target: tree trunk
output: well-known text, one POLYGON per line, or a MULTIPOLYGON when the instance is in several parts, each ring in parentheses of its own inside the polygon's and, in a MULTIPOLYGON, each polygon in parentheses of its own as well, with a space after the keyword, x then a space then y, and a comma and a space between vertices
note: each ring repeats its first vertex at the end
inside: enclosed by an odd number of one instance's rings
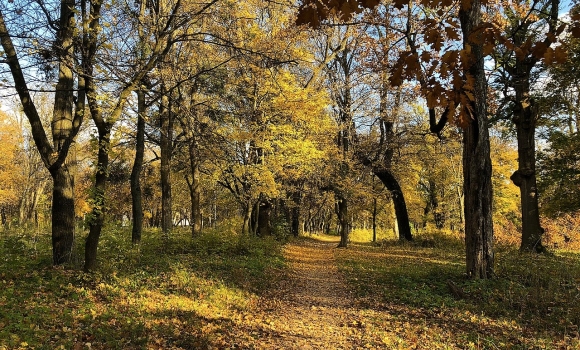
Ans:
POLYGON ((53 264, 62 264, 71 260, 74 235, 74 181, 68 167, 65 162, 70 147, 82 122, 84 107, 84 83, 79 74, 77 86, 78 90, 78 99, 75 114, 73 118, 73 99, 74 75, 72 69, 74 65, 73 54, 73 44, 75 25, 75 19, 73 13, 75 5, 74 0, 61 0, 60 7, 59 27, 55 43, 55 57, 58 63, 59 69, 58 81, 55 88, 52 128, 52 147, 43 126, 41 119, 29 91, 25 77, 16 50, 4 21, 4 15, 0 10, 0 42, 3 48, 5 61, 9 66, 14 82, 14 87, 18 94, 25 114, 30 123, 33 139, 44 164, 51 174, 53 180, 52 225, 53 264))
POLYGON ((463 154, 465 225, 466 257, 466 268, 468 277, 484 279, 492 277, 494 260, 493 245, 492 198, 491 164, 486 102, 487 90, 484 68, 483 50, 482 45, 473 41, 479 35, 477 31, 481 22, 481 0, 473 0, 468 7, 460 9, 459 16, 464 38, 464 47, 469 47, 471 51, 471 60, 465 70, 465 74, 473 78, 474 82, 473 92, 474 100, 470 104, 473 119, 467 121, 468 125, 463 129, 463 154))
POLYGON ((41 196, 44 191, 46 185, 46 181, 42 181, 35 190, 34 193, 30 207, 28 210, 27 217, 27 221, 34 219, 36 225, 37 223, 38 203, 41 196))
POLYGON ((530 101, 529 94, 529 89, 525 90, 525 85, 529 87, 529 79, 524 82, 516 83, 516 100, 521 101, 520 105, 516 108, 513 120, 516 126, 518 146, 518 168, 511 177, 514 184, 519 187, 520 192, 522 223, 522 237, 520 250, 525 251, 544 252, 545 248, 542 244, 541 240, 544 230, 540 224, 538 200, 538 193, 536 181, 535 136, 536 111, 533 101, 530 101), (521 93, 521 99, 518 98, 521 93))
POLYGON ((373 201, 372 224, 373 235, 372 242, 376 242, 377 237, 376 234, 376 227, 377 209, 377 200, 378 199, 374 198, 373 201))
POLYGON ((168 234, 172 228, 172 197, 171 174, 172 142, 172 130, 173 132, 171 113, 168 100, 168 96, 164 95, 162 99, 162 108, 160 122, 161 135, 160 138, 161 165, 161 182, 162 198, 161 221, 161 226, 163 234, 168 234))
POLYGON ((410 227, 408 213, 404 196, 401 188, 398 182, 391 172, 385 169, 378 169, 374 168, 373 172, 381 181, 389 191, 391 194, 394 206, 399 235, 399 240, 413 241, 413 238, 410 227))
MULTIPOLYGON (((530 95, 530 72, 535 64, 535 60, 525 61, 527 60, 516 59, 514 81, 515 99, 516 105, 514 109, 513 121, 516 127, 518 151, 518 168, 511 177, 514 184, 519 187, 520 191, 522 226, 522 235, 520 251, 544 252, 545 248, 542 244, 541 240, 544 230, 540 224, 538 198, 538 192, 536 178, 535 134, 537 117, 537 107, 530 95)), ((516 35, 515 44, 522 44, 522 35, 516 35)))
POLYGON ((105 212, 105 197, 106 183, 108 176, 109 154, 108 150, 110 139, 110 132, 111 126, 107 124, 108 125, 98 126, 99 138, 98 160, 95 181, 93 201, 93 206, 89 226, 89 233, 86 240, 85 247, 85 260, 84 271, 91 271, 95 269, 97 264, 97 252, 98 244, 104 222, 105 212))
POLYGON ((291 232, 294 237, 298 237, 300 233, 300 209, 302 200, 302 196, 299 190, 292 191, 292 205, 290 210, 291 212, 291 232))
POLYGON ((74 207, 74 181, 73 177, 69 172, 68 165, 64 165, 54 170, 51 173, 53 180, 52 203, 52 235, 53 257, 53 264, 57 265, 70 262, 72 258, 72 252, 74 237, 74 220, 75 216, 74 207))
POLYGON ((30 194, 29 192, 33 189, 25 189, 22 198, 20 199, 19 206, 19 223, 20 225, 24 225, 27 223, 28 219, 28 210, 30 198, 30 194))
POLYGON ((18 213, 19 221, 18 219, 20 225, 27 225, 30 221, 34 219, 34 214, 37 210, 38 203, 39 199, 43 192, 46 184, 45 181, 39 181, 29 178, 29 185, 34 185, 33 181, 37 182, 36 187, 32 187, 25 189, 22 197, 19 203, 18 213))
MULTIPOLYGON (((71 22, 72 12, 74 8, 74 1, 65 0, 61 2, 60 24, 64 32, 58 35, 56 46, 61 48, 57 55, 60 57, 59 76, 54 99, 53 118, 51 123, 54 147, 57 152, 64 151, 65 144, 70 139, 73 128, 73 87, 74 81, 72 69, 73 31, 75 26, 71 22)), ((74 220, 75 216, 74 205, 74 179, 68 164, 63 165, 51 172, 54 182, 52 208, 52 224, 53 260, 54 264, 69 262, 72 257, 72 248, 74 237, 74 220)))
POLYGON ((464 205, 464 194, 462 190, 458 187, 457 190, 457 197, 459 209, 460 209, 459 214, 460 225, 463 226, 464 224, 464 214, 465 210, 464 205))
POLYGON ((249 225, 250 230, 250 234, 255 235, 257 231, 257 220, 258 220, 257 216, 259 212, 258 202, 252 205, 252 214, 250 217, 250 227, 249 225))
POLYGON ((252 211, 253 206, 249 200, 248 202, 244 207, 244 212, 242 228, 242 234, 245 235, 249 235, 251 230, 251 223, 252 211))
POLYGON ((140 243, 142 234, 143 224, 142 195, 140 181, 140 177, 143 165, 144 151, 145 117, 144 119, 145 107, 145 92, 141 89, 137 91, 138 101, 138 115, 136 137, 136 148, 135 159, 130 177, 132 204, 132 216, 133 220, 132 231, 132 242, 134 245, 140 243))
POLYGON ((272 234, 271 225, 271 217, 272 205, 269 200, 263 200, 259 202, 259 209, 257 226, 257 234, 261 237, 268 236, 272 234))
POLYGON ((337 214, 340 226, 340 242, 338 247, 347 247, 349 240, 349 234, 348 211, 348 203, 346 199, 339 197, 338 202, 337 214))
POLYGON ((202 228, 202 220, 200 200, 201 198, 200 175, 199 163, 197 158, 196 145, 194 140, 189 140, 189 147, 190 169, 192 175, 191 179, 187 178, 186 179, 190 193, 191 205, 191 223, 190 221, 192 237, 195 236, 201 232, 202 228))

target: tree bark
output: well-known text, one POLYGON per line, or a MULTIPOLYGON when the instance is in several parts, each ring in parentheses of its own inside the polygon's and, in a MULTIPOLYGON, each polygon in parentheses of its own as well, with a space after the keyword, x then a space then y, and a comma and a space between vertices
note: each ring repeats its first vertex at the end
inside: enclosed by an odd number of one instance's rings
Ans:
MULTIPOLYGON (((59 66, 59 76, 55 91, 52 124, 53 146, 56 151, 70 153, 64 149, 72 143, 71 134, 73 130, 73 95, 74 79, 72 70, 73 64, 73 37, 74 23, 70 23, 74 16, 73 12, 75 5, 74 1, 65 0, 61 2, 60 23, 61 29, 56 41, 57 55, 60 59, 59 66)), ((51 172, 53 179, 52 223, 53 261, 55 265, 71 261, 72 248, 74 237, 74 222, 75 218, 74 201, 74 179, 70 164, 62 164, 59 169, 51 172)))
POLYGON ((136 137, 136 149, 134 163, 130 177, 132 204, 132 242, 134 245, 140 243, 142 234, 143 224, 142 193, 140 181, 140 177, 143 165, 144 151, 145 120, 144 116, 146 107, 145 104, 145 92, 140 89, 137 91, 138 101, 138 115, 136 137))
POLYGON ((160 120, 160 128, 161 132, 160 141, 161 163, 161 167, 160 171, 161 175, 162 204, 161 217, 161 225, 163 234, 168 234, 171 230, 173 225, 172 220, 172 195, 171 172, 172 144, 173 126, 168 96, 164 95, 162 98, 162 108, 160 120))
POLYGON ((394 109, 391 112, 388 107, 388 92, 390 87, 386 73, 382 74, 382 86, 380 104, 380 115, 381 139, 380 143, 382 150, 382 164, 372 166, 373 172, 381 181, 391 194, 395 211, 395 215, 397 220, 397 229, 400 240, 412 241, 413 239, 411 231, 406 203, 402 190, 392 171, 392 164, 395 151, 393 145, 395 138, 394 126, 396 121, 396 117, 400 110, 401 98, 402 93, 400 88, 397 90, 394 109))
POLYGON ((530 97, 530 83, 529 71, 520 64, 516 64, 516 74, 515 89, 517 105, 514 111, 513 121, 516 126, 518 149, 518 168, 511 177, 514 184, 519 187, 520 192, 522 223, 522 237, 520 250, 525 251, 544 252, 545 248, 542 244, 541 240, 544 230, 541 226, 539 216, 538 193, 536 178, 535 133, 537 114, 537 110, 533 100, 530 97))
POLYGON ((376 226, 377 212, 377 200, 375 197, 373 200, 372 225, 372 227, 373 233, 372 242, 376 242, 377 236, 376 237, 376 232, 377 224, 376 226))
POLYGON ((493 241, 491 161, 486 102, 487 90, 484 68, 483 49, 480 40, 472 41, 479 35, 476 31, 480 25, 482 16, 480 0, 475 0, 467 5, 463 5, 459 12, 459 17, 464 39, 464 48, 471 50, 471 60, 464 70, 465 76, 470 76, 474 80, 473 93, 474 99, 468 106, 471 110, 472 119, 467 121, 468 125, 463 129, 463 154, 465 226, 466 256, 466 271, 469 278, 480 279, 492 278, 494 261, 493 241))
POLYGON ((248 202, 244 207, 244 212, 242 228, 242 234, 245 235, 249 236, 250 235, 251 227, 251 219, 253 210, 253 206, 249 200, 248 202))
POLYGON ((71 261, 74 238, 74 220, 75 216, 74 207, 74 181, 73 176, 69 173, 68 165, 64 165, 50 172, 53 179, 52 204, 52 236, 53 258, 53 265, 59 265, 71 261))
POLYGON ((51 174, 53 181, 52 223, 53 264, 59 264, 69 262, 72 256, 72 243, 74 239, 74 182, 68 166, 65 162, 71 145, 80 127, 83 118, 85 98, 84 91, 84 81, 79 74, 77 83, 78 95, 74 117, 73 112, 74 75, 72 70, 74 66, 73 53, 73 36, 75 28, 75 19, 74 12, 75 2, 71 0, 61 0, 60 7, 59 28, 54 46, 54 53, 59 65, 59 73, 55 91, 52 123, 53 145, 51 145, 43 126, 40 116, 30 94, 24 74, 15 48, 5 23, 3 14, 0 10, 0 42, 4 51, 5 61, 9 66, 23 110, 31 126, 32 136, 44 164, 51 174))
POLYGON ((345 199, 339 196, 338 200, 337 209, 337 216, 339 221, 340 227, 340 241, 338 247, 348 247, 350 229, 348 217, 348 201, 345 199))
MULTIPOLYGON (((189 188, 189 195, 191 202, 191 222, 189 223, 191 227, 191 235, 195 236, 201 233, 202 228, 201 223, 201 207, 200 203, 201 193, 200 189, 199 180, 200 175, 199 166, 194 158, 193 159, 190 151, 190 166, 192 175, 190 179, 187 175, 185 179, 187 183, 187 187, 189 188)), ((192 148, 193 147, 190 143, 190 149, 192 148)))
POLYGON ((372 170, 390 192, 392 197, 396 216, 399 235, 399 240, 403 240, 412 241, 413 239, 409 223, 409 218, 405 200, 402 190, 397 180, 389 170, 376 168, 372 170))
POLYGON ((95 177, 94 193, 93 198, 93 207, 89 224, 89 232, 85 244, 85 260, 84 271, 91 271, 95 269, 97 261, 97 249, 104 222, 105 212, 105 198, 106 184, 108 176, 110 134, 111 125, 105 122, 101 125, 97 125, 99 136, 99 143, 97 169, 95 177))
POLYGON ((189 158, 190 162, 191 180, 188 176, 186 179, 190 193, 191 207, 191 223, 190 221, 192 237, 198 235, 202 229, 201 201, 200 172, 195 140, 189 140, 189 158))
MULTIPOLYGON (((530 75, 538 60, 537 57, 527 55, 523 57, 516 56, 513 67, 508 66, 507 71, 512 74, 512 82, 515 93, 515 103, 512 120, 516 127, 518 150, 518 169, 511 177, 514 184, 519 187, 520 191, 522 226, 522 235, 520 251, 544 252, 545 248, 541 241, 544 231, 540 223, 536 174, 535 130, 538 117, 538 109, 530 95, 530 75)), ((513 37, 515 46, 519 47, 529 40, 530 22, 525 21, 513 37)), ((553 35, 557 28, 559 0, 550 1, 551 7, 548 30, 553 35)), ((544 40, 547 45, 552 44, 549 36, 544 40)))
POLYGON ((293 201, 291 211, 291 230, 292 234, 294 237, 298 237, 300 233, 300 214, 301 196, 300 194, 297 190, 293 195, 293 201))
POLYGON ((271 227, 271 217, 272 205, 269 200, 261 200, 259 203, 259 209, 257 227, 257 234, 261 237, 269 236, 272 232, 271 227))

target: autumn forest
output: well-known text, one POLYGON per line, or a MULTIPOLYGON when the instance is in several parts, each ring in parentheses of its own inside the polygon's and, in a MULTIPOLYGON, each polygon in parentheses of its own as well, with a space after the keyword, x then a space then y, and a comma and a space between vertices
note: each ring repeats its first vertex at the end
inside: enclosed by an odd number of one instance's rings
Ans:
POLYGON ((303 0, 299 1, 227 0, 5 0, 0 5, 0 283, 0 349, 170 349, 234 348, 521 349, 575 349, 580 341, 580 4, 557 0, 303 0))

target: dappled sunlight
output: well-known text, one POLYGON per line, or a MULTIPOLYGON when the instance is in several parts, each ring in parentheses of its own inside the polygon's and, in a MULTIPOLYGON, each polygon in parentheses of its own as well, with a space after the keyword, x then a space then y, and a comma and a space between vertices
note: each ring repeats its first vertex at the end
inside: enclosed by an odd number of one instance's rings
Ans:
MULTIPOLYGON (((410 246, 405 249, 373 249, 354 247, 348 250, 335 250, 335 255, 341 270, 355 289, 361 306, 366 309, 382 310, 378 317, 381 321, 392 325, 398 339, 402 339, 408 344, 427 344, 434 348, 545 348, 549 349, 578 348, 580 344, 576 323, 578 316, 573 316, 577 298, 573 296, 565 288, 551 287, 562 275, 577 275, 578 264, 574 270, 564 261, 549 257, 521 254, 522 262, 517 261, 521 255, 516 252, 498 258, 498 271, 509 270, 509 275, 517 279, 521 268, 524 286, 513 280, 470 281, 465 279, 463 272, 464 266, 459 260, 459 256, 450 259, 447 252, 436 249, 432 250, 429 257, 422 257, 422 248, 410 246), (454 285, 461 289, 463 297, 457 298, 448 285, 448 281, 454 281, 454 285), (390 317, 396 317, 398 326, 394 325, 390 317)), ((572 279, 563 277, 566 285, 577 286, 572 279)))
POLYGON ((383 254, 383 257, 393 258, 405 260, 410 260, 414 262, 437 263, 435 264, 450 265, 463 266, 463 264, 462 263, 445 260, 435 259, 424 257, 413 255, 406 255, 392 254, 386 253, 388 254, 383 254))
POLYGON ((194 241, 175 234, 172 242, 159 243, 158 236, 145 237, 151 243, 142 245, 140 253, 118 243, 118 236, 110 235, 106 241, 108 260, 99 273, 85 274, 75 270, 47 267, 37 269, 37 262, 10 256, 2 261, 0 305, 9 318, 0 315, 0 349, 24 348, 23 342, 35 348, 70 348, 119 349, 225 349, 229 348, 286 349, 500 349, 506 348, 579 349, 578 330, 579 263, 575 254, 529 256, 515 251, 502 251, 497 254, 497 278, 489 281, 465 280, 462 252, 404 243, 387 246, 350 245, 347 249, 336 248, 337 237, 299 238, 282 247, 278 243, 260 239, 234 240, 229 237, 203 236, 194 241), (451 281, 466 294, 459 299, 449 288, 446 281, 451 281), (18 268, 8 268, 8 264, 18 264, 18 268))

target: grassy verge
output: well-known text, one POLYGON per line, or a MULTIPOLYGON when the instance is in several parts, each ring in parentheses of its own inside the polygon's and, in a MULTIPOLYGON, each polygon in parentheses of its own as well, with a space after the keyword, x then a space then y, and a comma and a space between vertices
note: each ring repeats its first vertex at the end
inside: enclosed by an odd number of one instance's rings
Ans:
POLYGON ((465 278, 463 248, 461 242, 445 237, 438 237, 413 243, 385 242, 379 247, 368 244, 354 243, 348 250, 334 250, 339 267, 362 302, 363 308, 389 310, 374 324, 383 325, 383 345, 389 348, 453 349, 580 349, 578 330, 580 323, 580 254, 527 255, 503 247, 496 255, 496 279, 484 281, 472 281, 465 278), (461 296, 454 295, 449 285, 449 281, 461 291, 461 296))
MULTIPOLYGON (((104 233, 99 249, 99 271, 92 274, 80 273, 78 262, 75 266, 52 268, 48 235, 32 236, 26 234, 4 233, 0 237, 0 349, 71 349, 104 348, 110 349, 175 348, 206 348, 211 344, 219 344, 222 338, 227 340, 232 324, 254 308, 261 293, 269 289, 275 281, 272 271, 283 267, 280 243, 272 239, 241 238, 227 230, 206 233, 192 240, 188 232, 174 232, 168 240, 163 240, 157 231, 145 231, 140 248, 131 247, 129 230, 112 230, 104 233)), ((75 254, 81 255, 80 241, 75 254)))

